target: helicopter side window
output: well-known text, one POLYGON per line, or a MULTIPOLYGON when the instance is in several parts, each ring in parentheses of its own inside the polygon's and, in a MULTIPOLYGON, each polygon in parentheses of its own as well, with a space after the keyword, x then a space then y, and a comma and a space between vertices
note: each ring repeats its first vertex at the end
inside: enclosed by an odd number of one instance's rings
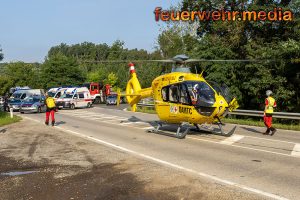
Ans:
POLYGON ((168 90, 169 88, 168 87, 164 87, 164 89, 163 87, 161 91, 162 93, 162 97, 163 101, 168 101, 168 90))
POLYGON ((179 100, 179 90, 178 86, 174 85, 172 85, 171 87, 170 85, 169 92, 169 101, 172 102, 176 102, 176 104, 179 100))
POLYGON ((188 94, 188 90, 187 90, 186 86, 181 84, 180 87, 180 103, 185 104, 189 104, 188 94))

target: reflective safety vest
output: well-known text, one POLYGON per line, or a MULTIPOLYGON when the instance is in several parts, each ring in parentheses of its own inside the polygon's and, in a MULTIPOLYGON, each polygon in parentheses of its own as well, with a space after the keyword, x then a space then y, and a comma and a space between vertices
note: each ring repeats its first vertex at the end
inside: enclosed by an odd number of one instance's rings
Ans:
POLYGON ((55 101, 52 97, 48 97, 46 100, 46 104, 49 109, 50 107, 50 109, 55 107, 56 105, 55 106, 55 101))
POLYGON ((265 113, 270 114, 272 114, 274 109, 272 108, 274 108, 275 100, 274 98, 270 97, 267 98, 268 102, 268 105, 266 107, 265 113))

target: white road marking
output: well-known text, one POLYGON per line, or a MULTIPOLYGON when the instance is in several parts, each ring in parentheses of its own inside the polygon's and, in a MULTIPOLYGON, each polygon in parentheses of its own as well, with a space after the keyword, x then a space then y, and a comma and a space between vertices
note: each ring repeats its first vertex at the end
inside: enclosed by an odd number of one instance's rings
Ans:
POLYGON ((252 138, 256 139, 269 141, 276 142, 287 143, 291 144, 295 144, 297 143, 282 140, 269 139, 265 138, 258 137, 252 136, 244 136, 248 138, 252 138))
POLYGON ((121 123, 121 125, 125 125, 134 124, 148 124, 148 123, 141 121, 136 121, 134 122, 129 122, 121 123))
POLYGON ((295 145, 292 152, 291 151, 291 155, 296 157, 300 157, 300 143, 299 143, 295 144, 295 145))
POLYGON ((118 125, 120 124, 119 120, 114 119, 110 119, 110 120, 101 121, 101 122, 106 123, 118 125))
POLYGON ((118 116, 104 116, 100 118, 107 119, 118 118, 118 116))
MULTIPOLYGON (((252 148, 248 147, 240 146, 232 144, 232 145, 229 146, 234 147, 245 149, 257 151, 268 153, 284 156, 293 157, 295 157, 289 154, 287 154, 276 152, 274 152, 266 150, 252 148)), ((201 141, 208 142, 217 144, 221 144, 223 145, 222 143, 213 141, 211 140, 209 140, 198 138, 188 136, 185 138, 201 141)))
POLYGON ((143 129, 151 129, 155 127, 142 127, 144 128, 140 128, 143 129))
POLYGON ((279 200, 288 200, 287 198, 274 194, 270 193, 244 185, 237 183, 211 175, 201 172, 188 168, 166 161, 141 153, 138 152, 115 144, 89 136, 85 135, 81 133, 77 132, 67 129, 60 127, 56 126, 54 127, 58 129, 72 134, 95 142, 115 149, 132 154, 157 163, 177 169, 201 176, 202 177, 216 181, 220 183, 225 184, 232 186, 251 192, 268 197, 279 200))
MULTIPOLYGON (((115 120, 124 121, 129 119, 127 118, 111 118, 111 120, 115 120)), ((93 117, 92 119, 99 121, 100 120, 105 118, 99 117, 93 117)))
POLYGON ((236 142, 244 138, 246 136, 240 135, 232 135, 231 137, 227 138, 219 143, 222 143, 220 144, 231 145, 236 142))

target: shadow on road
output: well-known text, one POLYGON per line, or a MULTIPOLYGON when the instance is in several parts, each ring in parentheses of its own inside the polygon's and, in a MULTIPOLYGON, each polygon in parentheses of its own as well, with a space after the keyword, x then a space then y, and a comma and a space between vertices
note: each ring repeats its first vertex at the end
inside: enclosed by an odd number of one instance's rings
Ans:
POLYGON ((5 128, 1 130, 0 129, 0 133, 4 133, 8 130, 5 128))
POLYGON ((60 122, 56 122, 57 127, 58 126, 63 124, 67 124, 66 123, 65 121, 58 121, 60 122))
POLYGON ((254 133, 258 133, 262 134, 264 132, 261 132, 255 129, 246 127, 240 127, 243 129, 247 131, 253 132, 254 133))

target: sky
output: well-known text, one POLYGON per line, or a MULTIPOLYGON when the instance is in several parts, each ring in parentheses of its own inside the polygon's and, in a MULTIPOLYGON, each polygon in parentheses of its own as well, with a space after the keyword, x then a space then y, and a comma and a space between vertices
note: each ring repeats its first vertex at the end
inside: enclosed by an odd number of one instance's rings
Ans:
POLYGON ((0 11, 1 26, 0 31, 0 47, 4 54, 4 58, 2 62, 21 61, 28 62, 43 62, 50 48, 61 43, 72 44, 81 43, 85 41, 96 43, 106 43, 110 45, 117 39, 124 41, 126 48, 132 48, 145 49, 153 52, 160 27, 163 26, 163 22, 157 23, 154 18, 154 9, 158 6, 166 9, 173 5, 177 5, 181 0, 117 0, 28 0, 24 1, 16 0, 12 0, 6 1, 2 0, 0 11))

